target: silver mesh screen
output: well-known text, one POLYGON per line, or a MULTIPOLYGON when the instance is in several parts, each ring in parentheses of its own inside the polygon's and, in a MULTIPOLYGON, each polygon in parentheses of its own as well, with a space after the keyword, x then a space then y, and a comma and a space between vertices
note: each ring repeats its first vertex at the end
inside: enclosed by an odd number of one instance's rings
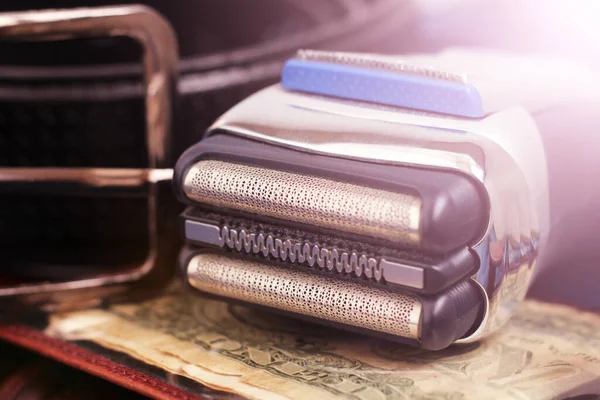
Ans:
POLYGON ((273 266, 267 266, 258 262, 236 259, 221 255, 208 253, 195 256, 188 265, 188 279, 190 284, 199 290, 216 295, 244 301, 317 318, 407 338, 418 339, 421 310, 421 303, 414 297, 331 278, 273 266))
POLYGON ((466 76, 448 71, 443 71, 435 68, 409 64, 402 61, 399 57, 359 53, 338 52, 314 50, 301 50, 297 53, 297 57, 301 59, 356 66, 406 74, 410 74, 459 83, 467 83, 466 76))
POLYGON ((213 160, 199 161, 192 167, 185 178, 185 192, 190 199, 198 202, 286 220, 309 224, 342 231, 391 240, 395 242, 415 245, 419 243, 419 233, 421 206, 421 201, 418 197, 387 191, 306 175, 213 160))

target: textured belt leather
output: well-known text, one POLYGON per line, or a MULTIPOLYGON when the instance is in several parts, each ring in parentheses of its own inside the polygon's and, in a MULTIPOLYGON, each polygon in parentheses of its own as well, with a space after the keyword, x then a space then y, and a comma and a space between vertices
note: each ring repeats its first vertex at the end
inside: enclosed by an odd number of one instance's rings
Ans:
MULTIPOLYGON (((183 2, 152 0, 143 2, 165 16, 174 28, 179 44, 180 61, 178 90, 180 95, 174 151, 176 156, 199 139, 206 128, 225 110, 257 89, 277 80, 283 61, 300 48, 309 47, 386 51, 397 51, 403 47, 399 33, 410 12, 410 1, 368 0, 351 1, 335 0, 286 1, 268 0, 259 2, 238 0, 183 2)), ((1 43, 0 48, 0 112, 5 140, 17 149, 45 142, 44 131, 56 141, 70 145, 74 152, 54 158, 46 146, 38 146, 40 154, 1 154, 0 164, 10 166, 38 165, 72 166, 82 164, 99 167, 108 165, 121 167, 140 166, 144 161, 141 69, 139 63, 140 51, 133 41, 101 38, 60 43, 1 43), (27 127, 29 143, 19 142, 17 136, 27 127), (101 131, 103 140, 100 144, 97 136, 101 131)), ((2 2, 2 12, 46 8, 45 1, 2 2)), ((129 1, 62 1, 52 6, 62 8, 133 3, 129 1)))
MULTIPOLYGON (((44 41, 0 40, 0 168, 18 176, 22 169, 42 168, 38 180, 51 168, 56 174, 65 169, 116 169, 129 171, 128 180, 146 179, 159 181, 160 207, 154 214, 159 222, 156 239, 149 238, 149 205, 144 186, 136 193, 121 187, 125 182, 113 183, 112 176, 83 188, 58 175, 49 183, 33 185, 18 179, 5 179, 0 184, 0 235, 5 262, 0 273, 5 281, 21 283, 60 282, 87 280, 134 271, 147 260, 155 245, 162 246, 159 257, 163 263, 169 263, 179 245, 172 228, 178 210, 168 188, 168 170, 181 152, 199 139, 202 133, 217 116, 248 94, 276 80, 284 60, 300 47, 401 52, 403 44, 398 38, 411 9, 409 1, 269 1, 260 3, 236 0, 213 2, 176 2, 154 0, 145 3, 165 17, 172 26, 177 37, 179 55, 178 74, 172 106, 173 118, 171 141, 160 146, 162 175, 141 177, 132 172, 148 170, 151 146, 146 135, 143 70, 140 61, 142 49, 133 37, 97 37, 44 41)), ((41 9, 47 6, 41 1, 4 2, 1 11, 10 12, 41 9)), ((121 4, 112 1, 63 1, 52 5, 63 9, 121 4)), ((65 303, 64 299, 46 299, 33 302, 65 303)), ((93 295, 92 304, 112 294, 93 295)), ((174 267, 168 266, 159 281, 164 281, 174 267)), ((71 298, 69 307, 88 304, 71 298)))
MULTIPOLYGON (((0 39, 0 167, 3 177, 17 175, 23 169, 39 168, 37 178, 45 176, 43 171, 74 168, 141 170, 149 168, 141 49, 134 39, 121 37, 83 38, 66 41, 11 41, 0 39)), ((304 0, 294 1, 260 0, 176 1, 156 0, 143 2, 165 17, 177 35, 179 55, 177 89, 173 101, 172 144, 159 167, 167 171, 181 152, 199 139, 213 120, 247 95, 277 80, 284 60, 301 47, 399 52, 404 47, 401 32, 411 12, 410 1, 380 0, 304 0)), ((0 320, 18 314, 22 305, 65 309, 93 306, 108 298, 118 300, 133 294, 129 287, 114 286, 78 289, 76 294, 66 290, 105 276, 118 278, 142 265, 148 250, 148 197, 101 184, 91 187, 59 179, 47 184, 5 179, 0 182, 0 236, 4 263, 0 269, 0 320)), ((48 337, 38 331, 12 324, 1 328, 0 338, 148 397, 176 399, 225 398, 148 365, 142 365, 98 349, 85 349, 48 337)), ((0 397, 5 398, 88 398, 92 395, 116 398, 129 396, 116 387, 40 359, 0 376, 0 397)), ((157 199, 162 205, 156 219, 162 224, 154 239, 161 245, 161 267, 154 279, 135 289, 143 294, 168 280, 168 275, 175 270, 178 235, 172 231, 178 211, 168 183, 158 176, 153 179, 161 183, 157 199)), ((0 4, 0 13, 48 8, 46 1, 10 1, 0 4)), ((131 1, 69 1, 52 2, 55 8, 110 6, 131 1)), ((0 353, 7 358, 13 350, 0 343, 0 353)), ((134 182, 150 177, 128 174, 134 182)))

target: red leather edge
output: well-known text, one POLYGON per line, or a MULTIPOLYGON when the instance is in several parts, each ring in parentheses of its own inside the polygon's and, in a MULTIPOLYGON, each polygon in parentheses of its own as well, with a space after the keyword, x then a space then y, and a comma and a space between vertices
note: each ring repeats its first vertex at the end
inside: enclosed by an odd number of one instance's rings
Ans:
POLYGON ((176 400, 195 400, 203 398, 185 391, 142 373, 114 362, 75 345, 58 339, 52 338, 35 329, 21 325, 0 325, 0 338, 70 366, 101 378, 146 396, 159 399, 176 400))

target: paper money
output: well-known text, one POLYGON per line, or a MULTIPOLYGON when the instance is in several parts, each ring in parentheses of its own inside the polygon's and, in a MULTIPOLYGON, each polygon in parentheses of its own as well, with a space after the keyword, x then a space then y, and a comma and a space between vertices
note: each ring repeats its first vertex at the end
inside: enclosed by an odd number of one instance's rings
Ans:
POLYGON ((368 400, 391 399, 553 399, 600 392, 600 315, 582 312, 563 306, 526 301, 509 324, 492 337, 477 343, 453 346, 440 352, 429 352, 345 332, 189 294, 172 293, 141 303, 115 306, 111 308, 52 315, 48 334, 68 339, 90 340, 110 349, 119 351, 173 373, 194 379, 208 386, 253 399, 361 399, 368 400))

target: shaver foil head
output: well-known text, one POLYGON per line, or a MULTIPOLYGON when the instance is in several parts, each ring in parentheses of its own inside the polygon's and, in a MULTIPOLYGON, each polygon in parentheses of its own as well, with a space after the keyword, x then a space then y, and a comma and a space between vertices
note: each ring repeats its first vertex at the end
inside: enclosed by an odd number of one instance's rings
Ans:
POLYGON ((325 319, 332 322, 375 331, 391 335, 416 339, 419 335, 419 323, 421 315, 421 305, 418 299, 409 295, 392 292, 347 281, 279 267, 267 268, 260 262, 243 260, 210 253, 195 255, 188 265, 190 276, 194 277, 192 285, 200 290, 216 295, 262 305, 310 317, 325 319))
POLYGON ((196 163, 188 173, 185 182, 186 192, 190 198, 197 202, 223 208, 234 209, 251 214, 267 215, 274 218, 289 220, 359 235, 366 235, 409 245, 419 243, 419 229, 421 202, 416 196, 366 187, 314 176, 260 167, 213 160, 205 160, 196 163))
POLYGON ((301 52, 284 67, 281 83, 260 91, 230 110, 213 125, 202 141, 183 154, 175 169, 175 188, 181 201, 189 206, 180 221, 187 244, 180 256, 180 272, 189 286, 213 296, 433 350, 481 338, 505 323, 523 298, 534 271, 535 262, 547 234, 547 194, 544 151, 528 114, 504 109, 487 113, 479 92, 458 75, 407 65, 384 57, 334 53, 301 52), (438 98, 427 97, 417 105, 415 98, 420 93, 438 93, 438 98))

